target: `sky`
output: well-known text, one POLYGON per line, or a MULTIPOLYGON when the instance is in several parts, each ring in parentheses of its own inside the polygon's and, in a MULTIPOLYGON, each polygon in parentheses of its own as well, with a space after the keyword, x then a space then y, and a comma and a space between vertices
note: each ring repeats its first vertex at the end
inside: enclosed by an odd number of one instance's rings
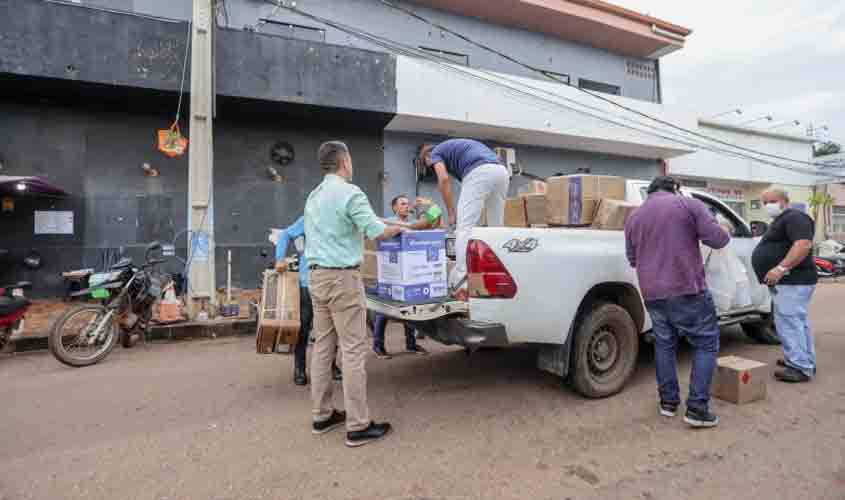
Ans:
MULTIPOLYGON (((811 122, 815 127, 828 126, 828 139, 845 142, 845 1, 813 0, 712 0, 707 2, 686 0, 615 0, 616 4, 692 29, 684 48, 661 59, 664 104, 692 108, 705 118, 740 107, 744 115, 730 115, 720 118, 738 123, 767 115, 774 117, 771 126, 798 119, 802 125, 778 127, 776 131, 804 133, 811 122)), ((765 129, 766 122, 757 122, 765 129)))

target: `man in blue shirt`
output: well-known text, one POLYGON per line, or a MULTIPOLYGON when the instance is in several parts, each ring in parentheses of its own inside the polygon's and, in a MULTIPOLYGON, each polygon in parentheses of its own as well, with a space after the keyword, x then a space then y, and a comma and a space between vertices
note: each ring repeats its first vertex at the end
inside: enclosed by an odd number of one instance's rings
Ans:
MULTIPOLYGON (((295 250, 298 255, 299 270, 300 304, 300 334, 294 352, 294 384, 304 386, 308 384, 306 365, 306 353, 313 324, 313 308, 308 285, 309 271, 305 251, 305 229, 304 216, 301 216, 290 226, 280 232, 277 239, 275 256, 277 271, 285 270, 285 259, 289 242, 293 241, 295 250)), ((334 380, 342 380, 342 373, 335 363, 332 368, 334 380)))
MULTIPOLYGON (((486 209, 488 226, 502 226, 504 221, 504 207, 509 184, 509 175, 507 169, 500 162, 496 153, 480 142, 469 139, 451 139, 435 145, 424 145, 420 151, 420 161, 426 166, 433 169, 437 176, 438 187, 447 209, 449 225, 456 225, 456 267, 450 279, 450 285, 454 289, 467 274, 466 253, 472 228, 477 225, 481 217, 482 210, 486 209), (456 178, 461 184, 461 192, 456 209, 451 189, 450 175, 456 178)), ((456 290, 455 296, 463 300, 467 298, 466 287, 456 290)))

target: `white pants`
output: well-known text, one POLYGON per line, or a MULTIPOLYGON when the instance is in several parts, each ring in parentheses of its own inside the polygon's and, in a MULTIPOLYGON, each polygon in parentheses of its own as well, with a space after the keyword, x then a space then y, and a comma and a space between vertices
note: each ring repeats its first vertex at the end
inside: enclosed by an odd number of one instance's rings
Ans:
POLYGON ((509 177, 507 169, 503 166, 498 164, 484 164, 475 168, 463 179, 457 209, 456 246, 456 267, 450 279, 450 286, 455 287, 467 273, 467 261, 466 257, 468 244, 473 226, 477 226, 481 215, 482 209, 486 209, 487 225, 493 227, 503 226, 504 220, 504 209, 509 183, 509 177))

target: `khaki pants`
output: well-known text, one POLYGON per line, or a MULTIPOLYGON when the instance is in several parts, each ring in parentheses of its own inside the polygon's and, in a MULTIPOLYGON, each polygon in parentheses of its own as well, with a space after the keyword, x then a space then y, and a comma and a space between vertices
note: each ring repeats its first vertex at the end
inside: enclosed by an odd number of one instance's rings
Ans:
POLYGON ((366 330, 366 308, 363 284, 358 270, 337 270, 315 269, 310 272, 310 291, 313 303, 315 341, 312 352, 311 371, 311 383, 313 420, 318 421, 329 419, 334 408, 333 399, 332 362, 339 342, 342 361, 344 402, 347 415, 346 425, 348 431, 358 431, 367 428, 370 422, 367 400, 367 382, 365 364, 368 345, 366 330))

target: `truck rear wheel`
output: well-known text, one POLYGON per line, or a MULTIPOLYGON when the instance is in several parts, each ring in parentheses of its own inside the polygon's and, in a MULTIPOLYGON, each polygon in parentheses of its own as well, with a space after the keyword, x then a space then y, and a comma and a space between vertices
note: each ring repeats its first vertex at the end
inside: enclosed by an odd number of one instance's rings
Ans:
POLYGON ((598 303, 581 320, 575 333, 573 348, 573 364, 570 373, 570 380, 576 391, 585 397, 598 398, 610 396, 622 390, 634 371, 638 355, 639 341, 636 325, 628 312, 621 306, 609 303, 598 303))

